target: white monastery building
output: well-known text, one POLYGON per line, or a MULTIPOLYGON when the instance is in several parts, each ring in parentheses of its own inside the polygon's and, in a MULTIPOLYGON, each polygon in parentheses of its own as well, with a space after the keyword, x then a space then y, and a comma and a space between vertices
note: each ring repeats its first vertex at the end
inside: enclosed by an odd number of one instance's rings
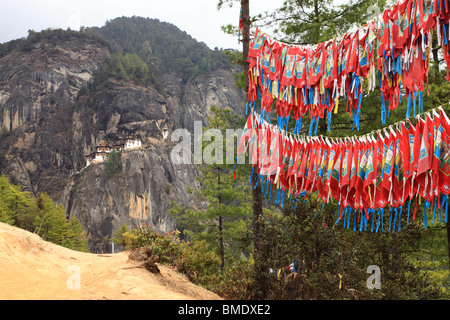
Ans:
POLYGON ((86 155, 86 167, 93 163, 98 163, 102 162, 106 160, 108 154, 114 150, 117 152, 123 150, 142 149, 142 143, 141 139, 137 138, 127 138, 124 143, 118 143, 113 147, 108 146, 105 141, 102 141, 98 147, 97 145, 95 150, 92 154, 86 155))

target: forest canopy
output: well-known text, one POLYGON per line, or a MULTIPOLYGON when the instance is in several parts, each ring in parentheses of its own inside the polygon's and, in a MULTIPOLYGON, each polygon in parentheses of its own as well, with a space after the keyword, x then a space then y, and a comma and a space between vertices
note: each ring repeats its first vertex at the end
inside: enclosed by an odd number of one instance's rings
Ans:
POLYGON ((45 240, 71 249, 85 252, 89 251, 88 243, 85 232, 82 227, 80 222, 77 218, 68 219, 65 214, 65 208, 61 205, 56 205, 46 193, 41 193, 37 197, 33 197, 30 192, 23 191, 20 186, 12 184, 5 175, 0 175, 0 221, 37 234, 45 240))
POLYGON ((105 26, 100 28, 96 27, 83 29, 82 31, 89 34, 95 34, 110 42, 113 54, 136 54, 148 65, 150 70, 159 74, 174 72, 182 76, 184 81, 199 74, 216 70, 220 68, 230 68, 231 65, 221 50, 211 50, 205 43, 199 42, 194 39, 185 32, 170 23, 161 22, 157 19, 152 19, 132 16, 131 18, 123 17, 117 18, 106 22, 105 26))

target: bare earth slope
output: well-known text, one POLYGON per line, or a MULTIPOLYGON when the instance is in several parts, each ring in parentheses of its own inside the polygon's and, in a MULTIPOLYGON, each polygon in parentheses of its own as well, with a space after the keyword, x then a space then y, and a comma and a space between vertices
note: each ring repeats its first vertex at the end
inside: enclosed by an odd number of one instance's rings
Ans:
POLYGON ((214 300, 221 299, 217 295, 193 284, 170 267, 159 265, 161 274, 152 274, 143 268, 139 267, 139 263, 128 260, 128 252, 101 255, 79 252, 67 249, 42 240, 38 235, 0 222, 0 300, 27 300, 31 299, 44 300, 90 300, 103 299, 122 300, 126 299, 167 300, 214 300), (77 278, 80 284, 77 289, 77 278))

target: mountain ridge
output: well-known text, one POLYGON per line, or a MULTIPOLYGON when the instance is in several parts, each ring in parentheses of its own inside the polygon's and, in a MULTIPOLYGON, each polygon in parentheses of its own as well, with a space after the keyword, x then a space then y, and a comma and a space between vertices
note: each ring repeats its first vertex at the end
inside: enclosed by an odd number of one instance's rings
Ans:
POLYGON ((230 69, 231 65, 222 52, 217 50, 211 50, 205 43, 197 41, 184 31, 172 24, 167 22, 162 22, 157 19, 153 19, 134 16, 132 17, 120 17, 107 21, 103 27, 94 27, 82 29, 84 33, 97 35, 110 42, 113 54, 122 53, 135 53, 155 72, 159 75, 174 72, 182 75, 184 81, 199 74, 220 69, 230 69))

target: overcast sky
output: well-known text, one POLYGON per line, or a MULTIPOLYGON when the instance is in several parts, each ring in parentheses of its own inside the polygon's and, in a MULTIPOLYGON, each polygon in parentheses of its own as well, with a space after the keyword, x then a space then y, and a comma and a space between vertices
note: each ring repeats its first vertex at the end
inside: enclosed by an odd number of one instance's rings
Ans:
MULTIPOLYGON (((47 28, 58 28, 79 30, 80 26, 90 27, 95 26, 103 26, 107 20, 123 16, 130 17, 134 15, 149 18, 155 18, 173 24, 190 35, 198 41, 206 43, 212 49, 216 47, 242 49, 236 37, 224 34, 221 30, 222 25, 232 24, 237 25, 239 19, 240 7, 236 4, 231 8, 226 8, 217 11, 217 0, 79 0, 75 1, 61 0, 15 0, 11 1, 1 0, 0 13, 0 43, 27 36, 29 29, 40 31, 47 28)), ((266 11, 271 11, 282 5, 283 0, 256 0, 251 8, 251 15, 266 11)))

